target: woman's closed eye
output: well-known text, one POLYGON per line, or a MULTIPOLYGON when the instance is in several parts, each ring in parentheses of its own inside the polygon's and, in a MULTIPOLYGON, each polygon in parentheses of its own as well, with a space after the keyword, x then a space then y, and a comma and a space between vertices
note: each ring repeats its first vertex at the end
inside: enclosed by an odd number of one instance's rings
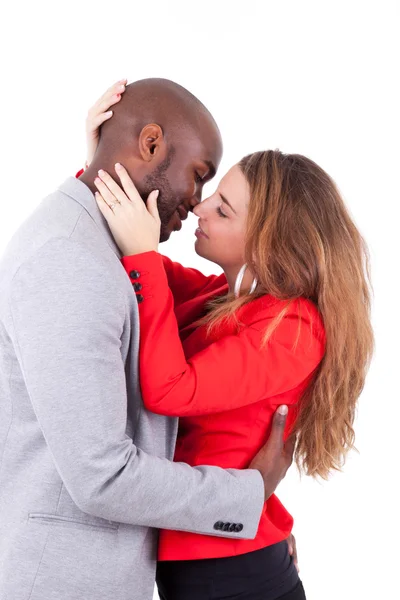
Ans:
POLYGON ((218 215, 224 218, 228 218, 227 215, 222 212, 224 211, 222 211, 220 206, 216 208, 218 215))

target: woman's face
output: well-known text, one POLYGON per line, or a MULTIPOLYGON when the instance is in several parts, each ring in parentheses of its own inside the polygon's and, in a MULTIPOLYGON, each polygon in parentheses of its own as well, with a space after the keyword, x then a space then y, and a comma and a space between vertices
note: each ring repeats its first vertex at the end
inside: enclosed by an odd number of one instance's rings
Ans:
POLYGON ((196 231, 197 240, 195 246, 196 252, 201 256, 219 265, 223 268, 240 268, 244 263, 245 237, 248 206, 250 198, 250 190, 247 182, 239 166, 235 164, 222 179, 215 193, 196 206, 193 211, 199 219, 199 227, 196 231))

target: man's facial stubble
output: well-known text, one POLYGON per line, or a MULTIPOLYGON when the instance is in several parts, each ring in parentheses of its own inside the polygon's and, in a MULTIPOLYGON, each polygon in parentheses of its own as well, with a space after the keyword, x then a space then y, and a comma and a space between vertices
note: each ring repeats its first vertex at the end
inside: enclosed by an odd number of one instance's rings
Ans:
POLYGON ((143 183, 144 192, 147 198, 151 191, 158 189, 159 195, 157 203, 161 222, 161 227, 160 242, 167 241, 171 232, 168 226, 180 202, 173 190, 168 175, 168 171, 172 163, 175 153, 175 149, 171 147, 165 160, 151 173, 145 176, 143 183))

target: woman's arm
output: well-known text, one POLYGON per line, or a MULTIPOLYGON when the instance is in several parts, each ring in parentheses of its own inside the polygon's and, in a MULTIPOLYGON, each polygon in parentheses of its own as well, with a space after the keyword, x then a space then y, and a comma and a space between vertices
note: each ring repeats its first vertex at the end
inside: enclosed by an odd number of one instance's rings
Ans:
POLYGON ((304 314, 301 318, 292 311, 281 322, 275 331, 272 340, 261 350, 261 342, 266 328, 274 317, 265 310, 263 318, 245 328, 237 335, 228 335, 186 360, 179 336, 178 327, 174 313, 174 305, 161 255, 155 252, 146 252, 132 257, 136 280, 142 284, 140 310, 141 332, 140 365, 141 369, 141 385, 145 406, 157 414, 178 416, 199 415, 235 408, 256 402, 268 396, 272 397, 295 388, 309 377, 318 365, 323 355, 324 350, 322 341, 311 333, 309 314, 304 314))
MULTIPOLYGON (((191 268, 187 268, 163 255, 163 260, 165 271, 167 275, 169 286, 174 297, 175 307, 183 303, 201 293, 207 293, 208 289, 213 286, 216 280, 221 279, 221 286, 225 283, 223 274, 219 276, 215 275, 207 276, 195 269, 191 268)), ((135 256, 126 256, 122 258, 122 263, 128 274, 135 269, 135 256)), ((83 168, 76 173, 75 177, 78 178, 85 172, 83 168)))
MULTIPOLYGON (((162 259, 169 286, 174 298, 175 307, 200 294, 207 293, 208 290, 213 288, 217 280, 221 280, 222 286, 226 281, 223 275, 219 276, 215 275, 207 276, 195 269, 191 268, 187 268, 163 255, 162 259)), ((136 268, 136 255, 131 256, 123 256, 122 263, 128 274, 132 273, 136 268)))
MULTIPOLYGON (((108 109, 112 106, 117 104, 120 100, 126 88, 127 79, 125 78, 113 84, 110 88, 108 88, 105 92, 93 105, 88 111, 85 124, 86 134, 87 157, 85 164, 85 168, 90 165, 98 146, 101 125, 112 117, 113 111, 108 109)), ((78 178, 84 173, 84 168, 81 168, 74 177, 78 178)))
MULTIPOLYGON (((89 110, 86 120, 87 157, 85 168, 81 168, 74 177, 78 178, 82 175, 94 156, 98 144, 99 134, 101 124, 112 117, 113 111, 108 109, 114 104, 118 103, 125 90, 126 78, 116 83, 107 90, 95 103, 89 110)), ((194 269, 186 268, 176 262, 171 261, 169 258, 163 256, 165 269, 168 277, 168 281, 175 300, 175 305, 180 304, 200 293, 208 288, 218 277, 217 275, 206 276, 194 269)), ((130 257, 126 257, 125 268, 129 271, 133 270, 130 264, 130 257)))

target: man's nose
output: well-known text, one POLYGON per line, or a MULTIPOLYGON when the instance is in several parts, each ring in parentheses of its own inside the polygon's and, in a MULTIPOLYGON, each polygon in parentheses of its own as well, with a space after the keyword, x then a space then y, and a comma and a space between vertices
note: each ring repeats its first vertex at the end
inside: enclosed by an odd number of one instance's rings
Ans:
POLYGON ((190 210, 193 210, 201 201, 201 197, 194 196, 190 199, 189 203, 190 207, 190 210))

